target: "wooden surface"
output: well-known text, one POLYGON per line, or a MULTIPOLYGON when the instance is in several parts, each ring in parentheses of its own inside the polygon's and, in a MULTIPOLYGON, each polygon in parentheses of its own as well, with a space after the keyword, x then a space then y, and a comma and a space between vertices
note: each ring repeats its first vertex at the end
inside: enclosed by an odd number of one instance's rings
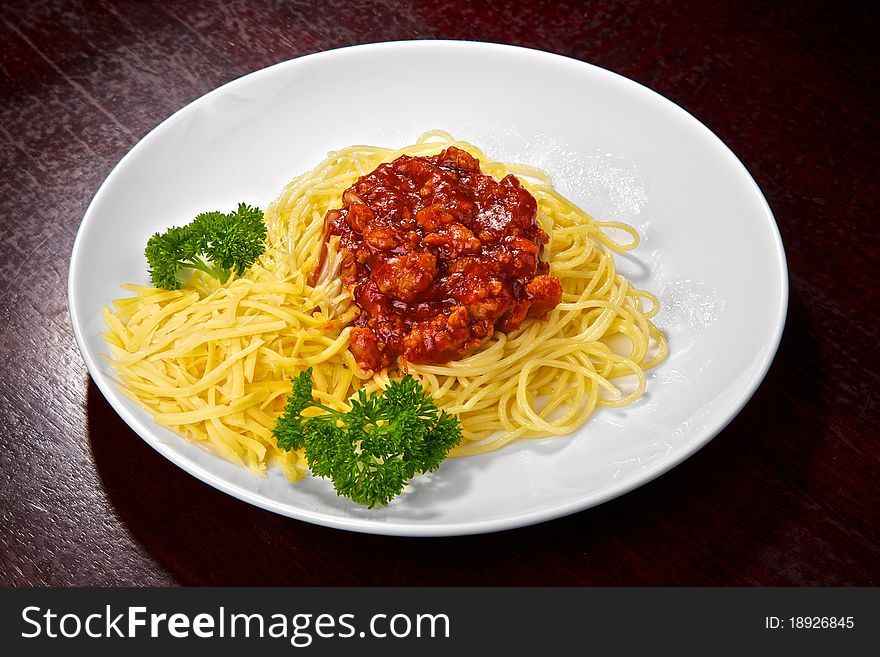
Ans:
POLYGON ((184 2, 3 2, 0 6, 0 292, 0 584, 107 584, 552 585, 877 585, 880 566, 878 519, 878 401, 877 62, 869 3, 630 2, 626 3, 427 1, 269 3, 211 0, 184 2), (702 451, 658 480, 598 508, 543 525, 486 536, 424 540, 359 535, 309 525, 252 508, 197 481, 154 452, 120 421, 91 381, 75 345, 67 310, 66 277, 72 242, 88 202, 113 166, 141 137, 172 112, 224 82, 285 59, 350 44, 408 38, 449 38, 503 42, 543 49, 588 61, 639 81, 681 105, 718 134, 753 173, 777 217, 789 259, 792 298, 781 348, 767 379, 742 413, 702 451))

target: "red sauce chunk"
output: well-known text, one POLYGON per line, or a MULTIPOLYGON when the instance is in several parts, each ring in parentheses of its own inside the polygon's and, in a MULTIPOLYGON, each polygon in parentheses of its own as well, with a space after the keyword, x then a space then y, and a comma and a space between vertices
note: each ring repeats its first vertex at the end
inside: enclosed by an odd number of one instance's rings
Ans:
POLYGON ((433 157, 404 156, 375 168, 343 193, 343 208, 329 211, 325 218, 326 233, 340 237, 342 280, 352 289, 354 300, 361 312, 353 324, 349 347, 361 368, 377 371, 388 366, 398 357, 413 363, 443 363, 462 357, 497 329, 505 332, 517 329, 526 317, 542 317, 561 301, 562 289, 558 278, 548 275, 549 265, 540 258, 548 237, 536 222, 537 202, 514 175, 508 175, 499 182, 481 172, 478 160, 459 148, 450 147, 433 157))

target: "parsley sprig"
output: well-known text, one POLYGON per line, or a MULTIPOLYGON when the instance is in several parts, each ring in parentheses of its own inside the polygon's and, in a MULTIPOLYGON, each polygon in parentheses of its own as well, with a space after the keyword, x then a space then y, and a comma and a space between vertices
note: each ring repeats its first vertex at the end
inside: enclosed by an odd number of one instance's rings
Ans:
POLYGON ((462 436, 459 419, 439 409, 417 381, 407 374, 401 381, 391 381, 383 392, 366 393, 363 389, 351 402, 351 411, 339 412, 314 400, 312 393, 312 369, 308 368, 293 379, 291 392, 284 413, 275 421, 274 434, 280 447, 286 450, 305 448, 305 456, 314 475, 330 478, 338 494, 370 507, 388 504, 415 475, 437 469, 452 448, 460 442, 462 436), (308 408, 318 408, 326 413, 309 417, 302 414, 308 408))
POLYGON ((236 211, 228 214, 217 212, 200 213, 188 226, 169 228, 165 233, 152 235, 144 251, 150 268, 151 279, 155 287, 170 290, 179 289, 182 283, 176 276, 185 269, 200 270, 224 283, 234 274, 240 275, 250 268, 266 248, 266 228, 261 210, 240 202, 236 211))

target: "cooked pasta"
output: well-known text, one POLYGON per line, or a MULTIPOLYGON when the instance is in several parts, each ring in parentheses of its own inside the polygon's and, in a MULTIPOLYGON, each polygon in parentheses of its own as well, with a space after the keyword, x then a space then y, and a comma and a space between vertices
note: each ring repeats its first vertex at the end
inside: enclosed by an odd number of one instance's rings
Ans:
POLYGON ((660 310, 656 296, 633 287, 615 268, 614 254, 634 249, 640 239, 633 228, 620 222, 598 221, 555 192, 546 173, 531 167, 494 162, 478 149, 438 130, 424 134, 416 144, 399 150, 356 146, 333 152, 313 170, 292 180, 265 212, 269 245, 260 260, 244 275, 223 285, 198 272, 177 292, 133 285, 123 286, 135 295, 117 301, 105 313, 112 362, 123 389, 152 413, 156 421, 253 470, 262 472, 270 462, 278 462, 293 480, 308 472, 302 455, 278 449, 272 435, 273 422, 283 408, 292 377, 311 365, 316 398, 333 408, 346 409, 346 400, 360 388, 379 389, 408 370, 432 394, 439 406, 460 419, 464 440, 450 455, 460 456, 495 450, 515 439, 571 434, 601 406, 624 406, 639 398, 646 386, 645 371, 663 360, 668 350, 663 336, 650 319, 660 310), (550 238, 544 253, 563 290, 561 302, 542 319, 526 319, 516 331, 496 332, 463 358, 443 364, 396 363, 378 373, 361 369, 348 347, 349 325, 360 312, 338 276, 340 258, 335 237, 326 243, 325 214, 340 205, 342 193, 360 177, 402 155, 432 155, 453 144, 478 158, 483 172, 499 179, 512 172, 538 201, 538 222, 550 238), (610 238, 609 231, 623 232, 629 239, 623 244, 610 238))

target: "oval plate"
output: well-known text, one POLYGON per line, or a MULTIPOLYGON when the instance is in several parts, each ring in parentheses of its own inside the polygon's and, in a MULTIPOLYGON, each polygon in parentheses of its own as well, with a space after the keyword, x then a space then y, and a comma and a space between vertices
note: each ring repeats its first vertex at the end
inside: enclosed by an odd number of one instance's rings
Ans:
POLYGON ((788 300, 785 256, 774 218, 758 187, 738 159, 717 137, 684 110, 635 82, 583 62, 533 50, 483 43, 419 41, 358 46, 301 57, 245 76, 211 92, 174 114, 139 142, 111 172, 87 210, 74 245, 69 276, 69 309, 79 347, 95 383, 127 424, 161 454, 199 479, 248 503, 301 520, 344 529, 383 534, 429 536, 488 532, 536 523, 585 509, 631 490, 675 466, 714 437, 742 408, 766 373, 780 340, 788 300), (637 227, 644 241, 632 255, 617 258, 618 268, 638 286, 657 293, 663 308, 656 322, 669 338, 670 358, 650 373, 645 398, 625 409, 602 409, 573 436, 516 443, 492 454, 449 460, 436 472, 416 479, 408 491, 386 508, 367 510, 336 496, 329 482, 311 478, 291 485, 276 468, 260 479, 156 425, 144 410, 120 393, 104 355, 102 308, 121 295, 120 284, 149 282, 142 249, 150 235, 206 210, 232 208, 239 200, 265 207, 292 177, 315 166, 331 150, 362 143, 400 148, 435 127, 482 147, 493 158, 539 166, 550 173, 558 190, 598 218, 623 220, 637 227))

